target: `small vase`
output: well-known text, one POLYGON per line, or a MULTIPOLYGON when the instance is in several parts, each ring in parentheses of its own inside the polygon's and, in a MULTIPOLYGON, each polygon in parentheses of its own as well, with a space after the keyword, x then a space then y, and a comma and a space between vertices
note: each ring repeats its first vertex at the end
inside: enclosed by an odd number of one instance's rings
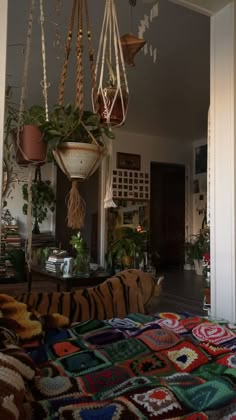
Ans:
POLYGON ((90 273, 90 266, 89 261, 90 263, 89 255, 87 254, 78 254, 75 259, 75 272, 77 276, 85 277, 89 277, 90 273))

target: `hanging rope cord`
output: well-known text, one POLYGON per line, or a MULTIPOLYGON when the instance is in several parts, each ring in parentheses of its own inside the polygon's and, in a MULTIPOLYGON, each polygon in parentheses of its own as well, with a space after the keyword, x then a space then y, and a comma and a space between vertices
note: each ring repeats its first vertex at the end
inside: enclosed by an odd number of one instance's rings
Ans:
MULTIPOLYGON (((32 255, 32 213, 31 215, 32 207, 32 179, 33 169, 35 162, 31 161, 26 155, 22 149, 20 145, 20 134, 21 128, 23 124, 23 116, 25 105, 25 101, 27 89, 27 84, 29 69, 29 60, 30 56, 32 35, 33 25, 33 20, 35 9, 35 0, 31 0, 31 4, 29 13, 28 22, 27 36, 26 49, 23 73, 21 93, 18 117, 17 128, 17 140, 16 138, 17 147, 20 151, 23 157, 30 162, 29 168, 28 189, 28 200, 27 223, 28 235, 25 246, 26 261, 28 268, 29 272, 31 271, 32 255)), ((44 15, 43 4, 42 0, 40 0, 40 13, 41 35, 42 60, 43 66, 43 81, 41 81, 41 85, 43 88, 43 92, 45 108, 45 115, 47 121, 48 119, 48 99, 47 90, 49 86, 47 82, 46 61, 45 36, 44 31, 44 15)), ((46 162, 45 160, 41 162, 37 162, 37 164, 46 162)))
MULTIPOLYGON (((77 65, 76 88, 76 93, 75 104, 79 111, 80 123, 91 139, 91 143, 99 146, 98 156, 86 177, 88 177, 92 174, 97 164, 101 157, 105 152, 105 145, 98 142, 82 120, 84 108, 83 85, 83 1, 85 5, 85 9, 87 32, 89 55, 90 69, 92 85, 93 99, 95 105, 95 109, 98 110, 98 104, 94 59, 94 52, 92 46, 92 41, 87 0, 74 0, 73 3, 65 51, 65 55, 59 89, 59 95, 58 99, 59 105, 63 104, 65 85, 67 74, 69 58, 71 50, 71 44, 76 12, 76 6, 78 6, 77 23, 76 58, 77 65)), ((78 190, 78 186, 79 180, 73 177, 72 182, 72 187, 66 199, 68 211, 68 226, 74 228, 80 228, 83 224, 85 213, 85 203, 78 190)), ((70 180, 70 176, 62 160, 60 152, 55 150, 56 155, 64 172, 70 180)))
POLYGON ((122 106, 123 119, 120 125, 121 125, 125 122, 128 107, 125 105, 123 91, 125 91, 128 101, 129 92, 122 49, 118 25, 114 0, 106 0, 105 10, 100 39, 95 70, 96 77, 99 69, 99 62, 101 61, 100 77, 98 87, 98 95, 101 95, 104 105, 107 122, 109 124, 114 105, 119 94, 122 106), (105 57, 108 56, 112 68, 112 39, 115 55, 116 81, 116 91, 112 98, 112 102, 108 107, 106 95, 107 95, 107 89, 103 87, 105 68, 105 57), (121 70, 122 68, 123 79, 124 77, 123 84, 121 84, 121 70))

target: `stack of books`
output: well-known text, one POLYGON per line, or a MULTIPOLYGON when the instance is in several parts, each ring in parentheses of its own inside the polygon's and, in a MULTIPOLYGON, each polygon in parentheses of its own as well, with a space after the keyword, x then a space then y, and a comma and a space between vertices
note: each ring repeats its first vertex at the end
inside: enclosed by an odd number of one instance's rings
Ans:
POLYGON ((18 230, 20 230, 19 229, 18 225, 10 225, 10 224, 4 226, 5 237, 5 241, 6 251, 9 249, 16 248, 21 248, 22 246, 21 237, 18 230))
POLYGON ((61 273, 61 266, 64 262, 64 259, 67 255, 67 251, 63 250, 54 250, 53 252, 48 258, 46 262, 46 266, 45 267, 47 271, 59 274, 61 273))

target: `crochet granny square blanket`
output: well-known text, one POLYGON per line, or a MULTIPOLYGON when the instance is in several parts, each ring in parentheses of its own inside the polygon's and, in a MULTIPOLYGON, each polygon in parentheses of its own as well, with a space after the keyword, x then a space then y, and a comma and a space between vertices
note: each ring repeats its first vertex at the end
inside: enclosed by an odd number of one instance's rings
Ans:
POLYGON ((115 318, 103 321, 93 320, 75 324, 69 329, 56 329, 48 331, 42 343, 36 347, 28 347, 27 352, 37 365, 38 369, 30 387, 32 399, 23 405, 29 419, 100 419, 109 420, 164 419, 187 419, 192 420, 219 419, 236 420, 236 325, 224 322, 215 322, 203 317, 190 316, 186 313, 160 313, 153 316, 131 314, 123 319, 115 318))

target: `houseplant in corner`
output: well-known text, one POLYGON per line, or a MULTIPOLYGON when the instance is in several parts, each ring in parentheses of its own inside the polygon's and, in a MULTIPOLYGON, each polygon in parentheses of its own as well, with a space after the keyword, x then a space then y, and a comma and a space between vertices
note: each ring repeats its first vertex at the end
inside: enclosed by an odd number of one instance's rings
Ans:
POLYGON ((192 235, 190 236, 188 241, 186 241, 185 246, 185 250, 186 254, 190 261, 192 260, 194 264, 195 270, 197 275, 203 275, 203 264, 202 266, 203 258, 204 254, 209 253, 210 247, 209 228, 210 227, 206 226, 201 229, 200 230, 198 234, 192 235))

